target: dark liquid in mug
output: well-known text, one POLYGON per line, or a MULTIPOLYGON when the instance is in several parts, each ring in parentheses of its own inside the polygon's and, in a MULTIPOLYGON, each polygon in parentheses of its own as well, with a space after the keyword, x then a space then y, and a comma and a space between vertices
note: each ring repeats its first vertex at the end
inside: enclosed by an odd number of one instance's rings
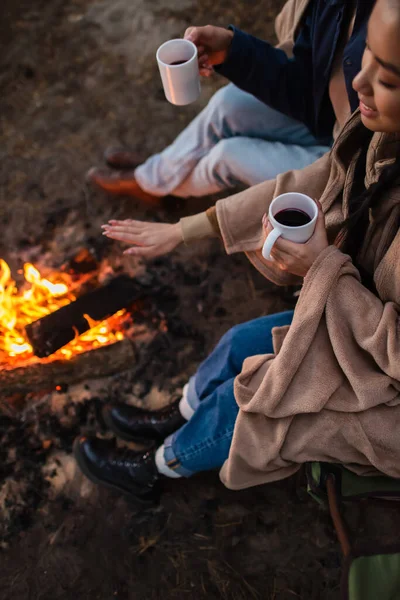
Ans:
POLYGON ((169 62, 170 66, 180 65, 185 63, 189 61, 186 60, 177 60, 179 61, 175 61, 171 63, 170 64, 169 62))
POLYGON ((308 223, 312 220, 310 216, 305 212, 299 209, 283 209, 273 216, 277 222, 283 225, 291 227, 298 227, 304 225, 308 223))

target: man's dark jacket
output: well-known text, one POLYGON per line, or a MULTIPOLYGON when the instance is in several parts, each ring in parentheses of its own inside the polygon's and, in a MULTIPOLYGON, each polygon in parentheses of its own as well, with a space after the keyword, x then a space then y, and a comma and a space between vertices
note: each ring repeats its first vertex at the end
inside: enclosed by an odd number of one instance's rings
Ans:
MULTIPOLYGON (((216 71, 225 76, 240 88, 250 93, 273 108, 304 123, 318 139, 326 141, 331 138, 335 119, 333 108, 329 98, 329 84, 335 52, 341 35, 345 35, 350 21, 349 14, 354 3, 350 0, 312 0, 307 8, 296 36, 292 59, 288 57, 282 50, 275 48, 270 44, 233 27, 234 35, 229 55, 225 63, 216 67, 216 71)), ((347 91, 352 112, 359 106, 357 96, 352 87, 352 81, 361 68, 361 62, 365 44, 368 20, 376 0, 356 0, 356 16, 352 35, 343 52, 343 67, 347 91)))

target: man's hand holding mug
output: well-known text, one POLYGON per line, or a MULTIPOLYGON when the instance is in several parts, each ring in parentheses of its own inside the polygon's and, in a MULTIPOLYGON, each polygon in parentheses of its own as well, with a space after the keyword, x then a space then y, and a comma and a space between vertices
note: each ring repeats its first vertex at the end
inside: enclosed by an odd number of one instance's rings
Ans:
POLYGON ((203 76, 207 77, 211 75, 214 65, 222 64, 226 60, 233 38, 233 31, 220 27, 209 25, 201 27, 188 27, 183 38, 195 44, 198 50, 198 58, 200 73, 203 76))

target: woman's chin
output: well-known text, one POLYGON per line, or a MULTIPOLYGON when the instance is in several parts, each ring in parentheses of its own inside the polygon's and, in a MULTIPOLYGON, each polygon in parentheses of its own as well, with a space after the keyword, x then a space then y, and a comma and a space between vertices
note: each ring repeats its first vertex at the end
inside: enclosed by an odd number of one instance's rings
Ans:
POLYGON ((383 130, 378 119, 374 118, 373 119, 369 118, 363 114, 361 114, 361 119, 364 126, 370 130, 374 132, 383 132, 383 130))
POLYGON ((400 118, 398 121, 380 117, 371 119, 361 113, 361 120, 365 127, 374 132, 397 134, 400 134, 400 118))

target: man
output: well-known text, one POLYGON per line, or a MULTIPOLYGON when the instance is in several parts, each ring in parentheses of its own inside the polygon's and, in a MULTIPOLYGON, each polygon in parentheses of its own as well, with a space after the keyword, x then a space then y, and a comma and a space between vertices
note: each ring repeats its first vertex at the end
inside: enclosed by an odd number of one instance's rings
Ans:
POLYGON ((372 0, 290 0, 276 21, 277 34, 284 47, 288 48, 288 40, 295 36, 293 55, 290 59, 280 47, 276 48, 231 26, 227 29, 211 26, 187 29, 185 36, 198 46, 200 73, 208 77, 213 70, 229 79, 233 83, 218 91, 197 118, 162 153, 151 156, 145 163, 137 166, 133 153, 122 150, 106 151, 106 160, 110 166, 121 170, 90 169, 88 177, 91 182, 109 193, 131 195, 149 201, 171 194, 179 197, 202 196, 244 184, 250 186, 275 177, 282 171, 303 168, 328 151, 335 123, 340 127, 357 104, 356 96, 351 87, 351 81, 359 70, 365 42, 366 23, 373 5, 372 0))

